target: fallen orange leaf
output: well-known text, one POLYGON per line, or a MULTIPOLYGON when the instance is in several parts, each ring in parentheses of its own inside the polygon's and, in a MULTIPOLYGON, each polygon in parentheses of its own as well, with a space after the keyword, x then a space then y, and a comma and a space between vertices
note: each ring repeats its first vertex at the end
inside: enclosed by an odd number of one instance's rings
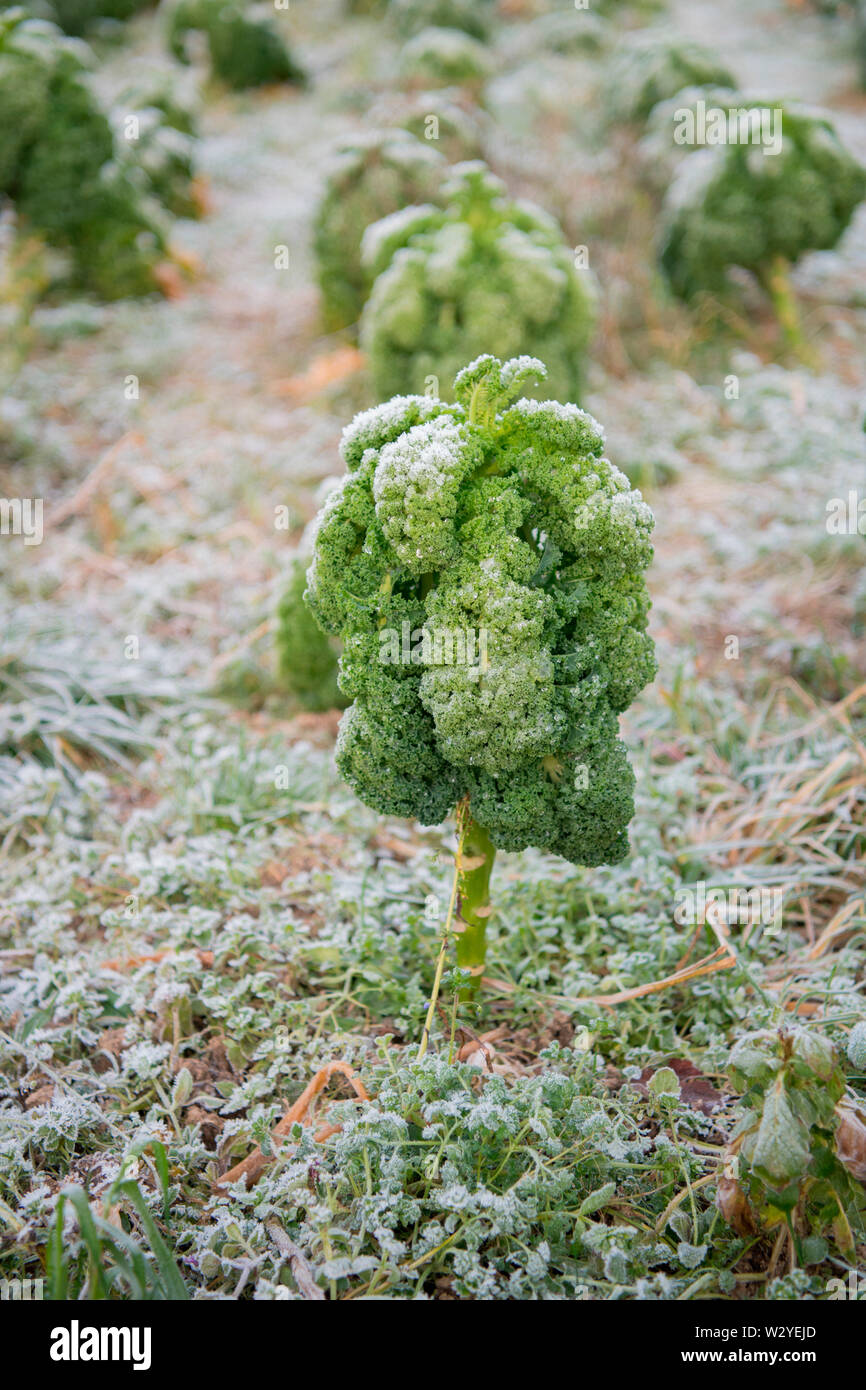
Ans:
POLYGON ((277 394, 284 395, 296 400, 304 400, 313 397, 328 387, 353 375, 364 365, 364 355, 356 348, 347 345, 314 359, 305 373, 273 382, 273 389, 277 394))

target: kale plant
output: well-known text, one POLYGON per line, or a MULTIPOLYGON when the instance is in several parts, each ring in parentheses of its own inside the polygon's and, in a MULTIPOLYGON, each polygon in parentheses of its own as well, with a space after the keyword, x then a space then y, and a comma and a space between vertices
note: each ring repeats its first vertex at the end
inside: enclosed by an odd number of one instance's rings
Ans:
POLYGON ((41 18, 48 19, 70 36, 82 36, 105 21, 117 23, 128 20, 136 13, 149 6, 152 0, 37 0, 37 3, 27 7, 41 18))
MULTIPOLYGON (((575 54, 600 54, 610 42, 612 35, 612 28, 600 15, 596 6, 594 13, 587 8, 546 13, 533 20, 527 32, 531 48, 545 52, 568 55, 575 54)), ((526 35, 520 32, 515 41, 515 50, 525 51, 526 35)))
POLYGON ((299 556, 291 565, 288 581, 278 604, 276 641, 278 669, 282 684, 306 710, 321 711, 339 707, 345 704, 337 682, 338 660, 335 641, 324 634, 304 602, 307 563, 299 556))
POLYGON ((365 227, 398 209, 436 197, 447 167, 445 160, 428 142, 421 142, 402 130, 385 130, 360 137, 340 147, 335 164, 328 177, 315 218, 313 240, 325 324, 331 331, 357 322, 373 281, 361 263, 361 242, 365 227))
POLYGON ((109 300, 156 290, 155 267, 165 255, 166 233, 157 208, 143 199, 136 183, 116 159, 117 150, 110 122, 86 82, 90 51, 80 40, 64 38, 55 25, 31 19, 18 8, 0 16, 0 125, 5 133, 0 159, 0 189, 14 204, 22 227, 33 231, 70 256, 72 282, 109 300))
POLYGON ((479 40, 485 40, 489 37, 495 14, 495 0, 390 0, 388 14, 399 34, 409 37, 428 27, 434 27, 461 30, 479 40))
POLYGON ((516 851, 533 845, 585 866, 616 862, 627 854, 634 782, 617 718, 655 673, 653 646, 646 630, 649 601, 643 575, 651 557, 652 512, 622 473, 603 456, 603 432, 597 422, 575 405, 525 398, 523 388, 547 369, 528 356, 504 362, 486 354, 457 374, 454 405, 429 396, 400 396, 359 415, 344 432, 341 448, 348 472, 319 515, 306 599, 323 630, 343 640, 339 684, 352 704, 342 718, 337 748, 337 767, 363 801, 381 814, 411 817, 432 826, 460 807, 461 930, 457 962, 477 975, 483 966, 490 874, 496 849, 516 851))
POLYGON ((458 166, 442 194, 449 199, 444 210, 430 206, 404 209, 367 230, 361 252, 370 274, 378 277, 362 318, 361 341, 369 357, 375 388, 380 396, 427 389, 429 378, 451 381, 467 358, 498 348, 505 356, 531 352, 546 361, 549 394, 571 400, 580 398, 585 354, 593 326, 593 303, 586 275, 576 269, 557 222, 535 206, 509 200, 503 183, 478 161, 458 166))
POLYGON ((113 115, 119 161, 133 184, 137 184, 143 196, 153 197, 175 216, 190 218, 199 216, 202 205, 196 182, 195 161, 195 140, 192 135, 176 127, 160 108, 146 105, 133 113, 116 109, 113 115), (137 117, 137 139, 129 140, 124 139, 124 127, 130 113, 137 117))
POLYGON ((268 84, 284 82, 305 85, 306 75, 290 52, 274 22, 270 7, 244 6, 237 0, 179 0, 169 15, 168 41, 172 52, 180 61, 187 61, 187 37, 191 31, 200 31, 206 36, 212 70, 215 77, 236 91, 268 84))
MULTIPOLYGON (((790 266, 809 251, 834 248, 866 193, 866 172, 841 144, 829 120, 777 105, 781 121, 781 147, 777 153, 750 143, 734 143, 698 151, 684 161, 669 193, 663 217, 660 253, 661 265, 675 294, 689 300, 704 290, 716 294, 725 290, 729 268, 738 267, 751 271, 771 298, 787 340, 793 348, 803 348, 798 312, 789 277, 790 266)), ((760 113, 761 108, 754 104, 746 112, 760 113)))
POLYGON ((113 104, 116 113, 123 111, 131 113, 154 110, 160 113, 164 125, 192 137, 199 138, 199 102, 194 78, 184 86, 180 81, 177 70, 172 67, 169 71, 145 72, 141 78, 135 79, 122 90, 113 104))
POLYGON ((407 42, 400 55, 400 74, 409 85, 434 87, 461 86, 478 89, 491 74, 492 66, 486 45, 459 29, 432 27, 422 30, 407 42))
POLYGON ((665 36, 639 31, 619 46, 610 67, 608 87, 610 108, 616 119, 628 122, 644 121, 657 103, 673 98, 683 88, 708 86, 735 87, 735 79, 709 48, 687 40, 673 40, 665 36))
POLYGON ((433 91, 414 91, 386 97, 374 107, 369 116, 379 125, 398 127, 429 144, 453 164, 482 157, 484 148, 484 129, 481 112, 463 99, 460 91, 441 88, 433 91))

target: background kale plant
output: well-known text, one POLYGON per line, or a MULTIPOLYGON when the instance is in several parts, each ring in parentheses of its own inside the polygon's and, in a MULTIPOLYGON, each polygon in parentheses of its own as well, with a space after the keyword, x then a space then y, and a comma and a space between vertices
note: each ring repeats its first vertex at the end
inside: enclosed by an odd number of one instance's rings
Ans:
POLYGON ((347 143, 338 150, 335 164, 331 170, 316 215, 313 237, 324 322, 329 329, 349 326, 358 320, 373 280, 361 263, 361 243, 366 226, 403 207, 435 198, 447 165, 435 149, 400 130, 374 133, 347 143))
MULTIPOLYGON (((687 299, 702 291, 723 292, 731 266, 751 271, 771 299, 788 344, 795 349, 804 349, 797 304, 789 279, 790 267, 807 252, 835 247, 866 193, 866 170, 843 146, 829 120, 799 111, 792 105, 766 102, 763 108, 778 111, 781 121, 781 149, 778 155, 749 143, 734 143, 697 152, 681 164, 663 215, 660 252, 661 265, 675 293, 687 299)), ((751 102, 748 109, 757 110, 760 104, 751 102)))
POLYGON ((361 342, 369 357, 373 383, 380 396, 433 389, 453 379, 466 361, 495 347, 504 357, 528 352, 543 359, 547 368, 544 389, 555 399, 580 400, 586 357, 594 321, 592 282, 586 271, 575 269, 573 252, 563 244, 560 227, 538 208, 508 199, 504 185, 481 162, 458 165, 442 193, 447 205, 441 210, 431 206, 403 209, 366 230, 361 257, 375 283, 361 321, 361 342))

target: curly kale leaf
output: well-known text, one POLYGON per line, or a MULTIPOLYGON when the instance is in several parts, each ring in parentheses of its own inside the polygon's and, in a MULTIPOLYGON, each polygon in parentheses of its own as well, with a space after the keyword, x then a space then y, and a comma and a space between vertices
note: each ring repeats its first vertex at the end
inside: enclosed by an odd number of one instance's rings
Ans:
POLYGON ((753 103, 743 108, 746 126, 751 112, 769 109, 781 118, 781 148, 775 152, 756 143, 735 143, 699 150, 684 160, 669 194, 663 216, 660 250, 661 264, 674 292, 686 299, 701 291, 717 292, 724 289, 729 268, 736 265, 752 272, 764 283, 777 257, 792 264, 808 251, 835 247, 866 193, 866 172, 842 145, 829 121, 770 102, 765 109, 753 103))
POLYGON ((69 256, 72 282, 109 299, 156 290, 155 267, 165 254, 166 230, 158 208, 145 194, 137 177, 121 162, 111 125, 86 80, 93 55, 83 41, 65 38, 54 25, 29 18, 23 10, 8 10, 0 19, 0 125, 4 132, 0 161, 0 190, 12 199, 23 228, 29 228, 69 256))
POLYGON ((340 147, 328 175, 314 220, 313 241, 325 326, 332 330, 356 323, 372 286, 373 275, 362 265, 361 246, 365 228, 407 206, 436 200, 447 166, 443 156, 426 141, 418 140, 405 130, 376 131, 340 147))
POLYGON ((406 209, 367 230, 361 250, 371 275, 377 276, 361 322, 361 341, 369 356, 374 383, 383 397, 410 386, 418 391, 454 377, 469 355, 488 355, 494 346, 505 356, 531 353, 547 362, 546 391, 572 399, 580 393, 585 354, 593 326, 594 310, 591 282, 577 270, 557 224, 539 210, 510 200, 503 184, 478 161, 457 166, 442 192, 448 206, 406 209))
POLYGON ((603 454, 602 428, 578 407, 514 396, 546 372, 540 360, 524 357, 505 362, 486 354, 458 373, 455 405, 430 397, 402 396, 361 414, 344 433, 342 452, 350 471, 319 517, 306 599, 323 630, 341 637, 340 686, 351 706, 343 717, 337 752, 339 769, 361 798, 381 813, 415 817, 425 824, 438 823, 463 796, 496 847, 515 851, 533 844, 584 865, 613 862, 626 854, 634 779, 618 731, 618 715, 654 675, 655 661, 647 627, 649 601, 643 574, 651 558, 652 515, 640 496, 603 454))
POLYGON ((731 88, 737 84, 731 73, 718 59, 712 50, 690 40, 673 39, 665 35, 637 31, 620 44, 609 70, 607 87, 609 108, 615 119, 630 122, 644 121, 658 103, 669 100, 685 88, 716 87, 731 88))

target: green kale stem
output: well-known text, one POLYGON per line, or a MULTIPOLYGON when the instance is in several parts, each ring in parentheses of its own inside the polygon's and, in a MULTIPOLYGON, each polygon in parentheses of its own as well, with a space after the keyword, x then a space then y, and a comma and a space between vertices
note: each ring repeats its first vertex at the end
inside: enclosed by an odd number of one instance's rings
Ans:
POLYGON ((460 802, 457 808, 458 838, 452 889, 436 967, 433 987, 417 1056, 419 1062, 426 1054, 443 975, 449 939, 458 913, 462 928, 457 935, 457 964, 473 972, 468 983, 459 993, 458 999, 472 1001, 478 998, 486 950, 486 920, 490 913, 489 885, 495 850, 486 831, 470 817, 468 798, 460 802))
POLYGON ((496 852, 486 830, 467 813, 460 862, 458 867, 460 928, 457 937, 457 965, 472 972, 470 979, 461 991, 460 998, 469 1002, 478 998, 486 952, 486 923, 491 911, 490 902, 490 879, 496 852))
POLYGON ((790 280, 790 265, 784 256, 779 255, 774 258, 761 278, 764 288, 771 300, 786 344, 804 365, 816 366, 816 354, 804 337, 797 298, 790 280))

